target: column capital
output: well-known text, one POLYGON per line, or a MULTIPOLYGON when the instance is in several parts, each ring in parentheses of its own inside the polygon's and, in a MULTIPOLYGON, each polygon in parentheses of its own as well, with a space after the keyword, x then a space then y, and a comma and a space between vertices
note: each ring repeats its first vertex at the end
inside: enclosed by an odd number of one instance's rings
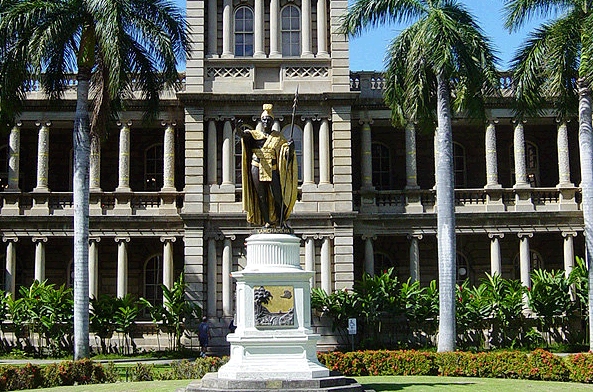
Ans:
POLYGON ((418 234, 410 233, 412 234, 407 234, 407 239, 410 240, 414 239, 422 240, 424 235, 422 234, 418 234))
POLYGON ((526 238, 532 238, 534 234, 531 232, 528 233, 524 232, 519 232, 521 233, 517 233, 518 238, 521 239, 525 237, 526 238))
POLYGON ((224 235, 224 240, 228 240, 232 241, 236 240, 236 235, 232 234, 228 234, 230 235, 224 235))
POLYGON ((114 238, 115 242, 119 243, 122 242, 129 243, 130 241, 130 237, 128 236, 119 236, 114 238))
POLYGON ((321 234, 319 235, 320 239, 325 240, 332 240, 336 237, 335 236, 334 234, 321 234))
POLYGON ((51 120, 47 120, 44 122, 40 120, 37 120, 35 123, 36 126, 39 127, 48 127, 48 128, 52 125, 52 121, 51 120))
POLYGON ((99 243, 101 241, 101 237, 95 236, 89 236, 89 243, 92 242, 99 243))
POLYGON ((120 127, 123 128, 128 128, 132 126, 133 125, 133 121, 131 120, 126 121, 126 122, 119 120, 118 120, 116 124, 120 127))
POLYGON ((324 118, 317 114, 313 114, 311 115, 302 115, 301 117, 301 121, 311 121, 313 122, 320 121, 324 118))
POLYGON ((490 232, 489 231, 488 236, 491 239, 496 239, 494 238, 500 239, 504 238, 505 234, 500 232, 490 232))
POLYGON ((301 235, 302 240, 306 241, 307 240, 317 240, 321 238, 319 234, 315 234, 308 233, 301 235))
POLYGON ((361 236, 364 241, 369 240, 369 239, 374 241, 377 240, 377 235, 375 234, 364 234, 361 236))
POLYGON ((13 129, 17 130, 15 131, 20 131, 20 126, 21 128, 23 124, 22 120, 17 120, 14 124, 13 129))
POLYGON ((487 122, 488 125, 496 125, 500 123, 499 119, 495 117, 490 117, 492 118, 488 118, 486 122, 487 122))
POLYGON ((366 117, 368 118, 363 118, 359 119, 359 124, 364 126, 365 125, 369 125, 369 126, 373 124, 374 122, 375 121, 371 118, 366 117))
POLYGON ((2 238, 3 242, 14 242, 14 243, 18 242, 19 238, 17 236, 5 235, 2 238))
POLYGON ((572 237, 576 237, 578 233, 575 231, 562 231, 561 235, 565 238, 572 237))
POLYGON ((512 118, 511 121, 512 124, 517 125, 523 125, 527 123, 527 120, 515 118, 512 118))
POLYGON ((571 120, 569 119, 564 119, 557 117, 555 117, 554 122, 558 124, 567 124, 571 122, 571 120))
POLYGON ((164 127, 169 128, 173 128, 177 126, 177 124, 176 120, 171 120, 167 121, 165 120, 161 120, 161 126, 164 127))
POLYGON ((160 239, 160 241, 164 243, 169 242, 173 243, 174 241, 175 243, 177 238, 174 236, 161 236, 160 239))
POLYGON ((35 236, 31 238, 32 242, 36 243, 41 242, 45 243, 48 242, 48 237, 44 236, 35 236))

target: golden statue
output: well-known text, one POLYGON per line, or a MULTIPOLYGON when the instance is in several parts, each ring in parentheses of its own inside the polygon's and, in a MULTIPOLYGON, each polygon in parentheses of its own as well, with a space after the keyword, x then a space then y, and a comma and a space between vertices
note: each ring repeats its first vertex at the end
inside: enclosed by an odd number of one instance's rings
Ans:
POLYGON ((298 175, 297 160, 295 156, 294 142, 291 138, 288 142, 281 133, 272 129, 273 121, 272 104, 264 104, 261 116, 261 129, 252 130, 248 129, 237 130, 242 139, 242 190, 243 208, 247 213, 247 221, 253 224, 266 227, 286 227, 286 221, 291 213, 297 198, 298 175))

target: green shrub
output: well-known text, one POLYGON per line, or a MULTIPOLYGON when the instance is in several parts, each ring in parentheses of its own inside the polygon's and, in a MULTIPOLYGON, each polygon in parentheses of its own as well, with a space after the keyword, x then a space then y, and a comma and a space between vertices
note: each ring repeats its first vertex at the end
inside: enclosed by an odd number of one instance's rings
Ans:
POLYGON ((575 355, 569 356, 566 361, 568 367, 569 375, 570 380, 575 382, 588 383, 593 383, 593 353, 589 353, 585 354, 580 353, 575 355))
POLYGON ((178 361, 171 364, 171 369, 168 370, 158 375, 159 379, 167 380, 186 379, 199 379, 209 372, 215 372, 228 361, 228 357, 219 358, 217 357, 206 357, 204 358, 199 358, 192 362, 185 360, 178 361))
POLYGON ((22 367, 10 366, 5 366, 0 368, 0 390, 5 391, 28 389, 33 389, 41 387, 43 384, 43 379, 39 366, 28 364, 22 367))
POLYGON ((85 359, 77 361, 66 361, 50 364, 44 367, 42 372, 44 381, 43 383, 44 387, 66 386, 80 384, 94 384, 99 383, 112 382, 113 378, 109 376, 109 372, 106 371, 101 364, 92 362, 91 360, 85 359))
POLYGON ((154 365, 148 365, 141 363, 137 363, 135 366, 129 369, 129 375, 130 381, 134 382, 143 381, 153 381, 154 379, 153 373, 154 369, 154 365))

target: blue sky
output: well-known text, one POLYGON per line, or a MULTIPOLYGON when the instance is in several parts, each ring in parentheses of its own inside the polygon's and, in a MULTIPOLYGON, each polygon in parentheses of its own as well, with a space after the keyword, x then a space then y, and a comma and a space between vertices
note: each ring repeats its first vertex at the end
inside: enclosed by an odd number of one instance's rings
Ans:
MULTIPOLYGON (((515 52, 530 31, 540 23, 539 21, 530 22, 521 30, 516 33, 511 34, 503 28, 502 8, 505 0, 462 0, 478 21, 485 33, 491 40, 501 60, 500 67, 503 71, 509 68, 509 64, 515 52)), ((384 69, 384 59, 386 48, 391 40, 398 34, 402 26, 386 26, 366 31, 359 37, 351 39, 350 68, 353 72, 362 70, 371 71, 384 69)), ((185 7, 186 0, 175 0, 181 7, 185 7)))
MULTIPOLYGON (((532 21, 516 33, 511 34, 504 29, 502 11, 504 0, 464 0, 462 1, 472 13, 482 28, 485 34, 489 37, 501 60, 500 68, 504 70, 508 69, 510 61, 518 48, 531 30, 539 25, 541 21, 532 21)), ((403 27, 394 25, 382 27, 364 32, 360 37, 351 39, 350 70, 355 71, 365 70, 370 71, 384 69, 384 59, 387 46, 403 27)))

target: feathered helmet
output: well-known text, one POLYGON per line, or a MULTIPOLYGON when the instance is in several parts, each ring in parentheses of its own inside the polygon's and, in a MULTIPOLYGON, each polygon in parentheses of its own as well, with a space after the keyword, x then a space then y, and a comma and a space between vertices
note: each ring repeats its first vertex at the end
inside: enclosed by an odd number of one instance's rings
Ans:
POLYGON ((260 117, 262 119, 265 117, 269 117, 273 119, 274 117, 272 112, 273 106, 273 104, 264 104, 263 107, 263 111, 260 117))

